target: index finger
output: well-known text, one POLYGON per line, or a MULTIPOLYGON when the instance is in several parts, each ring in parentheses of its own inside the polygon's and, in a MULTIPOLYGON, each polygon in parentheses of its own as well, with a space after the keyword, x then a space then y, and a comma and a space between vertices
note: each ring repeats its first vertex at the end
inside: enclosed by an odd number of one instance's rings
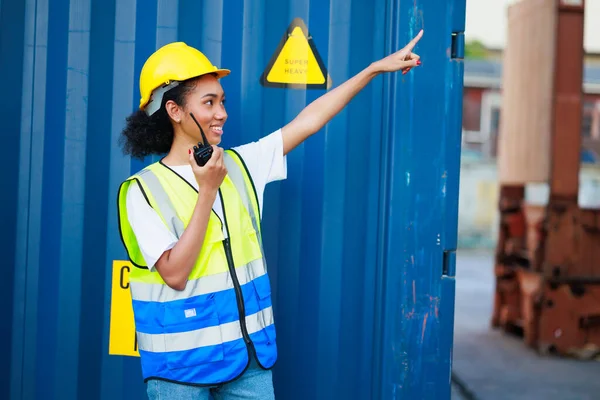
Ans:
POLYGON ((407 48, 411 50, 412 50, 421 38, 423 34, 423 29, 421 29, 417 35, 410 41, 406 47, 407 48))

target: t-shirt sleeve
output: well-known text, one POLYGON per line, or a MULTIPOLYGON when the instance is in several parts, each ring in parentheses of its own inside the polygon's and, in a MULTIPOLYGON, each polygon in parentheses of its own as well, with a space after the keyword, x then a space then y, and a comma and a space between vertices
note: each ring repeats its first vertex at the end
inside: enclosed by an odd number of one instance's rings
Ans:
POLYGON ((271 182, 286 179, 287 175, 287 159, 283 152, 283 141, 281 128, 256 142, 233 148, 242 158, 252 178, 258 197, 259 205, 262 211, 263 196, 266 185, 271 182))
POLYGON ((137 184, 130 184, 126 197, 126 204, 129 223, 136 237, 140 250, 149 269, 152 270, 158 260, 164 252, 173 248, 177 242, 177 238, 169 230, 164 224, 159 216, 156 212, 148 203, 137 184))

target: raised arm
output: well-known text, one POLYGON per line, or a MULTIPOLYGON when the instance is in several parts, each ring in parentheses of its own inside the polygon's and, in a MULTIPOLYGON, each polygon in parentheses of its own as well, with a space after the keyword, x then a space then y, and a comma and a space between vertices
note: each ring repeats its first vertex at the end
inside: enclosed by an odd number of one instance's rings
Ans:
POLYGON ((354 96, 359 92, 375 77, 384 72, 392 72, 402 70, 404 75, 414 67, 420 65, 419 56, 412 51, 423 34, 422 29, 404 48, 384 58, 373 63, 350 79, 317 99, 304 108, 295 119, 282 128, 284 154, 288 153, 310 136, 318 131, 345 107, 354 96))

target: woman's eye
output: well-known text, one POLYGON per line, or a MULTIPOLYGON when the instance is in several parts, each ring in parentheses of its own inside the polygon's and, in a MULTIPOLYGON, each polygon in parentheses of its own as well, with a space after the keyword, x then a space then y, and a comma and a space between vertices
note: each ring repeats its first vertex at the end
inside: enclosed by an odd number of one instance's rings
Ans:
MULTIPOLYGON (((210 99, 212 100, 208 100, 204 103, 207 105, 212 106, 214 105, 214 100, 210 99)), ((225 99, 223 99, 220 104, 223 105, 225 105, 225 99)))

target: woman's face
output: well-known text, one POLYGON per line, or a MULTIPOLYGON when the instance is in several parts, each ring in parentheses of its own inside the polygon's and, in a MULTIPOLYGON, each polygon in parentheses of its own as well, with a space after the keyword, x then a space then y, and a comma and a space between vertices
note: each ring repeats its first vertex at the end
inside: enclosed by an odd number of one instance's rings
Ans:
POLYGON ((217 78, 211 75, 205 75, 196 81, 194 90, 188 92, 181 122, 183 132, 195 142, 203 141, 200 131, 194 121, 189 114, 192 112, 196 120, 201 126, 209 143, 213 145, 218 145, 221 141, 221 137, 223 134, 223 127, 228 117, 225 108, 225 94, 217 78))

